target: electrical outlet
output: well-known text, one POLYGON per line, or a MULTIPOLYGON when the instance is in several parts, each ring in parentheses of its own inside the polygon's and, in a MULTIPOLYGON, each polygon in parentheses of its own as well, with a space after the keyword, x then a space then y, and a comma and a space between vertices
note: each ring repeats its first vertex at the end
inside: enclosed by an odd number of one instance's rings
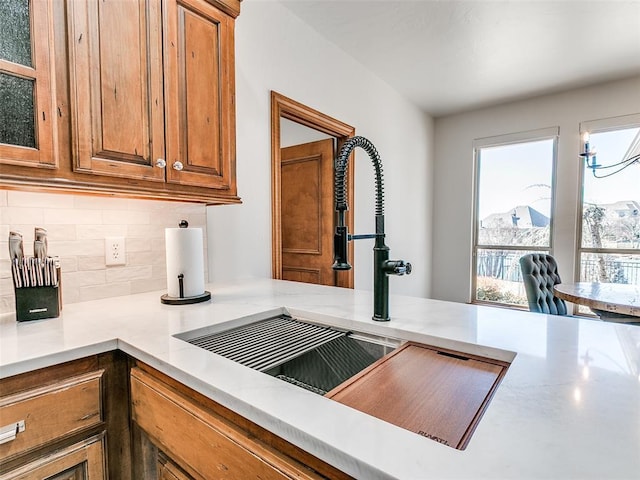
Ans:
POLYGON ((126 260, 125 241, 124 237, 105 237, 105 262, 106 266, 119 265, 126 265, 126 260))

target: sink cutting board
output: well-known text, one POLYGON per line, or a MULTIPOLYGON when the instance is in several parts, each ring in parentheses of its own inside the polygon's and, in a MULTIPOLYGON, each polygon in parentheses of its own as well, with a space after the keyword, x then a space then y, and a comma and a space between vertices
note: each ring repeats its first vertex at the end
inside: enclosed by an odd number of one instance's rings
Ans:
POLYGON ((457 449, 464 449, 508 366, 502 362, 411 342, 408 342, 328 393, 327 397, 383 420, 457 449))

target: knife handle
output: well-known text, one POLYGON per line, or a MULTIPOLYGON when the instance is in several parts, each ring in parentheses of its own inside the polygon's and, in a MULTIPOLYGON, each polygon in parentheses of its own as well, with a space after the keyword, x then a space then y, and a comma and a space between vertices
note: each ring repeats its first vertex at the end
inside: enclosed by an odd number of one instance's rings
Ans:
POLYGON ((39 240, 35 240, 34 243, 34 255, 37 259, 42 260, 46 257, 46 246, 43 242, 39 240))
POLYGON ((21 260, 24 256, 23 244, 23 240, 22 236, 19 232, 11 231, 9 234, 9 247, 10 259, 16 259, 21 260))
POLYGON ((43 258, 47 257, 48 243, 47 234, 47 230, 41 227, 35 227, 34 238, 34 255, 38 258, 43 258), (38 256, 38 252, 36 250, 36 242, 41 242, 41 256, 38 256))

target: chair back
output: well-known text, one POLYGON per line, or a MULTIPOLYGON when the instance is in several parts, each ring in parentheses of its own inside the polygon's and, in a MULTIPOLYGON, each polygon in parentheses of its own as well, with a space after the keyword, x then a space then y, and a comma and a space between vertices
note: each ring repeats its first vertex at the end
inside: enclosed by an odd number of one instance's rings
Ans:
POLYGON ((557 264, 553 256, 546 254, 533 253, 522 256, 519 261, 528 301, 530 311, 541 313, 559 315, 567 315, 567 308, 565 302, 561 299, 554 296, 553 287, 557 284, 561 283, 557 264))

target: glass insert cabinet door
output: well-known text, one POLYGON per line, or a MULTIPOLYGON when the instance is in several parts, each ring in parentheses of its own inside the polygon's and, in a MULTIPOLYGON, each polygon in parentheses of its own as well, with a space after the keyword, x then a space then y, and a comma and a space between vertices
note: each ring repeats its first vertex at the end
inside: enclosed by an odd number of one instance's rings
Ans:
POLYGON ((52 24, 49 0, 0 0, 0 163, 51 168, 57 166, 53 150, 53 131, 55 119, 53 115, 53 95, 51 83, 51 52, 52 24))

